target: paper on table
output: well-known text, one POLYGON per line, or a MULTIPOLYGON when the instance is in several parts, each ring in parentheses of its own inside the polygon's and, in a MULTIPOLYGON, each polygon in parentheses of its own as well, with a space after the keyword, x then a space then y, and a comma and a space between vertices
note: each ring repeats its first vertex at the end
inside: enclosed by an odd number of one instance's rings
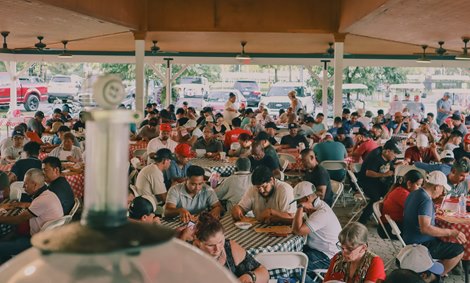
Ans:
POLYGON ((256 224, 257 222, 256 218, 252 217, 243 217, 239 220, 242 222, 245 222, 253 224, 256 224))

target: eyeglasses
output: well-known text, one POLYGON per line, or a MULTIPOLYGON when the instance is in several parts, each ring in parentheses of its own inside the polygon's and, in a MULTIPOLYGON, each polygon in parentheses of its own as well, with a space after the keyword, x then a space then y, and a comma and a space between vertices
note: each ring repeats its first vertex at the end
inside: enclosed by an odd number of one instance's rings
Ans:
POLYGON ((364 244, 360 244, 353 248, 346 247, 342 246, 342 245, 339 241, 336 243, 336 247, 340 250, 346 252, 351 253, 357 249, 359 247, 363 245, 364 244))

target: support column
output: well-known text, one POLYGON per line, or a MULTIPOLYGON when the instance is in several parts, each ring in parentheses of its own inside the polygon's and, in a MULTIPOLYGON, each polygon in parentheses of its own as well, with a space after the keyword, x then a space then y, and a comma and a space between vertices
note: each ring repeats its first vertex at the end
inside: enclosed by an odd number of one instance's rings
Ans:
POLYGON ((342 100, 343 94, 342 96, 343 73, 343 64, 344 42, 337 42, 335 37, 334 50, 334 97, 333 101, 334 111, 334 117, 341 116, 342 110, 342 100))
POLYGON ((135 41, 135 57, 136 61, 135 66, 135 103, 136 111, 143 113, 145 108, 144 106, 145 100, 144 102, 145 79, 145 61, 144 63, 145 55, 145 33, 134 33, 135 41))
POLYGON ((329 83, 327 67, 330 60, 321 60, 321 61, 324 65, 323 67, 321 84, 322 86, 322 110, 325 117, 328 117, 328 87, 329 83))
POLYGON ((16 71, 17 65, 16 61, 11 61, 7 64, 7 68, 9 72, 10 78, 10 95, 9 112, 9 117, 12 117, 12 113, 18 108, 17 105, 17 73, 16 71))
POLYGON ((165 107, 167 108, 171 103, 171 94, 172 90, 171 75, 172 71, 171 61, 174 59, 172 58, 164 58, 164 59, 166 62, 166 84, 165 82, 166 88, 166 100, 165 107))

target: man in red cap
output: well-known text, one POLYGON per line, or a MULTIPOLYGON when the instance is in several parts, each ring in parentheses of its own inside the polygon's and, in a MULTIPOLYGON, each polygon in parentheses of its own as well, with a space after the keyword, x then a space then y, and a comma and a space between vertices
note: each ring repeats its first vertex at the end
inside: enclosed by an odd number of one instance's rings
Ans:
POLYGON ((167 181, 172 185, 184 182, 187 178, 187 170, 191 165, 189 161, 194 155, 189 144, 184 143, 176 145, 175 152, 176 160, 172 160, 169 168, 166 172, 167 177, 167 181))
POLYGON ((149 142, 147 146, 148 164, 153 163, 153 159, 155 155, 156 152, 160 149, 165 148, 169 149, 173 154, 175 150, 175 149, 178 144, 178 143, 174 141, 170 138, 172 129, 170 125, 171 124, 164 123, 160 125, 160 133, 158 137, 154 138, 149 142))
POLYGON ((456 148, 453 150, 454 156, 456 161, 462 159, 460 158, 466 157, 470 159, 470 133, 466 134, 460 147, 456 148))

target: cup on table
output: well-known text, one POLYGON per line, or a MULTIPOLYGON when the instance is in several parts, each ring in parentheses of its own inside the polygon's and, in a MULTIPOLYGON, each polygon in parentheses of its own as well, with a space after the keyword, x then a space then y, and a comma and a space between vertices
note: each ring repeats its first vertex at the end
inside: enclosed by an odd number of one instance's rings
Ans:
POLYGON ((196 156, 199 158, 205 157, 203 156, 206 154, 206 150, 204 149, 196 149, 196 156))
POLYGON ((220 152, 220 158, 221 160, 225 160, 226 158, 226 153, 224 152, 220 152))

